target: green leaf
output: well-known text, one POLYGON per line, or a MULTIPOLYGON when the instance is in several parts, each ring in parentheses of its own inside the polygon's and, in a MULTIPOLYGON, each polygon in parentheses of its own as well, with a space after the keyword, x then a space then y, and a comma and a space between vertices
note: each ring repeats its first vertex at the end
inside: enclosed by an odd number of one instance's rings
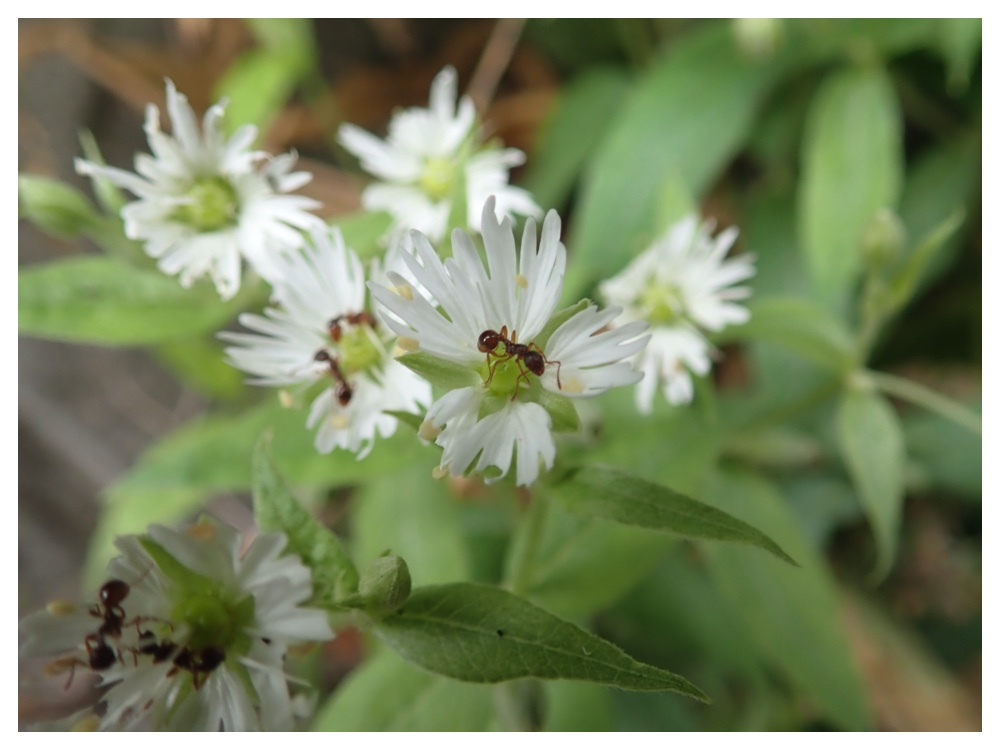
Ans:
POLYGON ((660 187, 655 212, 654 234, 660 236, 664 234, 677 222, 692 214, 697 215, 698 207, 691 193, 680 176, 675 174, 666 177, 660 187))
MULTIPOLYGON (((104 176, 91 175, 90 177, 95 196, 100 204, 108 214, 118 216, 121 209, 128 201, 121 189, 104 176)), ((85 129, 80 131, 79 138, 84 157, 89 161, 102 166, 106 166, 106 162, 91 131, 85 129)))
POLYGON ((371 454, 360 462, 350 451, 337 450, 327 455, 319 454, 313 445, 314 434, 305 428, 306 413, 301 409, 285 409, 273 398, 240 414, 211 416, 185 425, 154 444, 115 485, 116 493, 147 492, 172 489, 198 490, 205 495, 217 491, 239 491, 249 489, 251 482, 251 462, 257 439, 265 430, 274 429, 273 449, 275 461, 283 475, 295 483, 320 483, 330 486, 343 486, 395 470, 431 450, 420 445, 410 434, 400 431, 391 438, 378 440, 371 454))
POLYGON ((872 718, 862 681, 848 645, 848 639, 844 631, 836 584, 821 555, 810 546, 772 486, 759 476, 746 472, 721 471, 709 486, 709 498, 723 508, 746 515, 754 524, 766 529, 803 564, 795 569, 736 546, 712 545, 704 548, 711 578, 739 615, 738 624, 729 623, 747 634, 755 646, 755 656, 780 673, 834 725, 845 730, 871 729, 872 718))
POLYGON ((963 209, 957 209, 924 237, 889 282, 893 308, 900 309, 910 301, 916 292, 925 276, 928 267, 957 231, 964 221, 965 216, 963 209))
POLYGON ((406 560, 413 579, 419 586, 467 578, 469 571, 469 556, 459 522, 457 502, 447 483, 433 479, 429 465, 417 465, 401 471, 385 472, 373 477, 357 490, 352 518, 355 557, 362 563, 380 556, 387 549, 406 560))
POLYGON ((144 534, 152 523, 171 525, 179 523, 192 515, 203 503, 205 496, 202 491, 183 488, 179 489, 154 488, 122 491, 112 487, 101 506, 96 528, 90 538, 83 574, 84 587, 95 588, 106 578, 108 561, 118 553, 113 543, 117 537, 127 534, 144 534))
POLYGON ((575 618, 589 616, 615 603, 648 572, 674 541, 656 532, 624 526, 592 517, 584 518, 570 513, 546 494, 539 494, 525 512, 529 515, 515 525, 515 534, 509 545, 504 576, 507 587, 549 611, 562 617, 575 618))
POLYGON ((298 555, 312 573, 313 587, 312 602, 319 606, 336 609, 340 600, 357 591, 359 578, 358 571, 334 534, 304 509, 292 495, 279 475, 270 454, 271 434, 265 434, 258 441, 253 460, 253 493, 255 520, 262 531, 280 531, 288 537, 287 551, 298 555))
POLYGON ((838 374, 844 374, 854 362, 854 349, 851 337, 836 318, 825 309, 807 299, 784 297, 766 297, 747 304, 752 316, 747 323, 727 328, 723 333, 713 337, 713 342, 719 344, 744 339, 770 342, 791 350, 812 362, 838 374))
POLYGON ((369 212, 365 211, 336 217, 330 224, 340 229, 346 245, 354 250, 359 256, 363 260, 383 255, 385 250, 380 241, 388 232, 391 222, 391 216, 383 211, 369 212))
POLYGON ((102 220, 91 203, 81 192, 58 180, 27 174, 18 174, 19 215, 28 219, 42 230, 57 237, 70 238, 77 237, 95 228, 102 220))
POLYGON ((839 312, 862 269, 861 234, 870 219, 881 208, 894 208, 898 199, 903 176, 902 131, 901 117, 892 84, 885 72, 877 68, 858 68, 838 72, 825 81, 810 107, 803 142, 803 171, 798 198, 800 239, 815 291, 826 305, 839 312))
POLYGON ((848 390, 840 401, 837 417, 838 440, 844 460, 861 503, 872 526, 878 549, 878 563, 873 575, 880 580, 890 570, 896 555, 904 487, 905 448, 898 418, 886 399, 874 391, 855 387, 848 390))
POLYGON ((647 74, 636 83, 623 102, 616 118, 595 154, 585 175, 572 232, 574 259, 566 277, 566 298, 579 297, 592 280, 614 274, 649 241, 656 227, 657 206, 665 176, 678 180, 696 196, 701 196, 739 148, 776 71, 776 66, 749 64, 736 49, 727 26, 711 24, 691 32, 668 47, 667 54, 653 61, 647 74))
POLYGON ((451 390, 481 384, 483 380, 474 369, 445 360, 425 352, 413 352, 399 356, 396 360, 432 384, 446 390, 451 390))
POLYGON ((565 204, 581 171, 604 137, 630 86, 630 79, 627 73, 619 68, 602 67, 588 69, 572 79, 561 89, 553 106, 540 130, 528 164, 528 171, 524 179, 524 186, 543 207, 557 207, 565 204), (587 123, 587 127, 580 127, 580 123, 587 123))
POLYGON ((589 732, 612 731, 614 727, 608 689, 595 684, 565 681, 545 683, 547 702, 547 709, 543 730, 550 732, 589 732))
MULTIPOLYGON (((919 483, 923 489, 927 487, 955 492, 974 502, 981 502, 983 490, 983 439, 959 424, 938 415, 919 410, 908 413, 903 421, 903 430, 908 454, 916 465, 920 474, 919 483)), ((981 397, 973 403, 964 405, 981 412, 981 397)))
POLYGON ((948 78, 947 87, 952 97, 963 93, 968 87, 972 70, 980 51, 982 40, 982 18, 942 18, 935 21, 939 32, 939 43, 948 67, 948 78))
POLYGON ((553 489, 565 507, 578 515, 591 515, 631 526, 672 533, 691 538, 740 542, 761 547, 794 566, 798 564, 766 535, 752 526, 718 509, 695 500, 666 487, 652 483, 614 467, 590 465, 576 471, 553 489))
POLYGON ((229 98, 224 125, 230 134, 243 124, 252 124, 265 130, 293 93, 299 82, 315 67, 316 53, 310 20, 305 19, 257 19, 249 24, 264 46, 244 52, 226 71, 215 86, 216 98, 229 98))
POLYGON ((350 673, 324 706, 318 710, 312 729, 316 731, 356 732, 361 731, 482 731, 487 729, 493 714, 492 688, 484 685, 469 685, 426 672, 406 663, 389 650, 383 649, 350 673))
POLYGON ((154 353, 157 359, 167 367, 180 380, 206 396, 223 399, 232 399, 246 392, 243 379, 244 375, 225 360, 223 348, 214 337, 209 337, 166 342, 157 346, 154 353))
POLYGON ((64 340, 113 345, 151 344, 174 340, 220 328, 235 314, 239 304, 237 300, 224 304, 210 285, 202 284, 193 289, 184 289, 177 280, 155 271, 138 270, 108 257, 87 256, 24 267, 18 273, 18 327, 21 334, 64 340))
POLYGON ((629 690, 673 691, 707 702, 708 697, 680 676, 634 660, 614 645, 550 614, 506 591, 481 584, 457 583, 416 589, 401 612, 374 623, 375 634, 404 658, 430 671, 464 681, 492 683, 525 677, 545 679, 570 679, 601 683, 629 690))

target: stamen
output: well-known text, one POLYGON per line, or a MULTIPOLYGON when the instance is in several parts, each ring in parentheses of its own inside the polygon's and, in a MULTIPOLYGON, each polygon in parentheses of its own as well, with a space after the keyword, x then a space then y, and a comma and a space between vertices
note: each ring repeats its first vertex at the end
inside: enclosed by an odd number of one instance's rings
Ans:
POLYGON ((514 278, 516 284, 519 288, 523 289, 527 289, 529 284, 527 277, 521 274, 517 274, 514 278))
POLYGON ((418 431, 418 436, 429 441, 433 441, 441 434, 442 430, 435 425, 431 420, 425 420, 421 425, 418 431))

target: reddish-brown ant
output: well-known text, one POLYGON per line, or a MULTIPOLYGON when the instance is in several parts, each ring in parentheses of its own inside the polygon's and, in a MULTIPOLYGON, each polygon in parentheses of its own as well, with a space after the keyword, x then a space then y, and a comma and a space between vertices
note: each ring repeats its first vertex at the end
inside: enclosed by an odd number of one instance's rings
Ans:
POLYGON ((377 324, 375 317, 369 311, 362 311, 355 313, 349 313, 338 316, 330 320, 328 324, 329 335, 334 342, 340 342, 343 333, 342 323, 346 323, 353 326, 364 325, 375 328, 377 324))
POLYGON ((199 689, 207 676, 224 662, 226 657, 223 649, 215 646, 208 646, 201 649, 196 653, 185 647, 173 659, 174 667, 168 672, 167 676, 173 676, 180 668, 191 672, 193 686, 195 690, 199 689), (200 682, 199 675, 203 678, 200 682))
POLYGON ((528 371, 539 377, 544 374, 546 365, 557 364, 556 378, 558 387, 561 391, 561 362, 547 359, 539 346, 535 343, 523 344, 517 342, 517 331, 511 331, 509 339, 507 326, 503 325, 499 333, 489 328, 480 334, 477 344, 479 351, 487 354, 487 366, 490 370, 490 375, 485 384, 491 383, 500 362, 514 359, 520 371, 515 383, 515 389, 511 400, 516 399, 521 379, 528 383, 528 371), (502 343, 504 347, 504 353, 497 356, 496 351, 502 343), (495 361, 491 364, 491 356, 495 361))
POLYGON ((335 388, 335 394, 341 406, 347 406, 353 395, 353 389, 344 376, 339 366, 338 360, 326 351, 321 349, 314 356, 314 360, 318 362, 327 362, 331 375, 336 383, 335 388))

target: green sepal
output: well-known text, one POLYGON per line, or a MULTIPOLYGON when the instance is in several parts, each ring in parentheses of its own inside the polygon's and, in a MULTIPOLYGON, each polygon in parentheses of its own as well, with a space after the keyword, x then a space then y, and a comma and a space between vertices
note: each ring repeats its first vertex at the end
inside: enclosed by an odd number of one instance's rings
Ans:
POLYGON ((466 366, 449 361, 424 352, 413 352, 399 356, 396 360, 434 385, 449 391, 482 383, 482 381, 477 371, 466 366))
POLYGON ((153 560, 157 568, 169 579, 180 588, 190 591, 196 591, 211 590, 215 584, 211 579, 190 569, 178 560, 161 545, 149 536, 141 536, 138 541, 153 560))
POLYGON ((551 336, 558 328, 575 315, 594 304, 591 300, 584 298, 578 302, 562 309, 554 313, 542 330, 532 341, 542 350, 546 347, 551 336))

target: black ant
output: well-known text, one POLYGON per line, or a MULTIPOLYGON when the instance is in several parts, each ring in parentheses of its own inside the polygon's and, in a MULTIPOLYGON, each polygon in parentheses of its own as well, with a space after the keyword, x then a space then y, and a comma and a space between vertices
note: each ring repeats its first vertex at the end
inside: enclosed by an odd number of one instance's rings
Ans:
POLYGON ((340 342, 343 331, 341 323, 343 322, 353 326, 364 325, 375 328, 377 324, 375 317, 369 311, 363 311, 355 313, 349 313, 338 316, 330 320, 328 324, 329 335, 334 342, 340 342))
POLYGON ((199 676, 205 678, 225 661, 226 656, 224 649, 214 646, 208 646, 201 649, 196 653, 185 647, 173 658, 174 667, 167 673, 168 677, 173 676, 180 668, 191 672, 193 686, 196 691, 204 682, 204 678, 199 682, 199 676))
POLYGON ((509 340, 507 326, 503 325, 500 332, 489 329, 482 332, 478 339, 477 346, 479 351, 487 354, 487 365, 491 372, 485 383, 487 385, 492 381, 499 363, 513 358, 518 365, 520 372, 516 381, 514 393, 511 400, 516 399, 521 379, 528 383, 528 371, 539 377, 544 374, 546 365, 557 364, 557 387, 561 390, 561 362, 547 359, 540 347, 533 342, 525 345, 517 342, 517 331, 511 331, 509 340), (504 353, 497 356, 496 351, 502 343, 504 347, 504 353), (491 365, 491 355, 497 360, 491 365))
POLYGON ((353 389, 344 376, 339 366, 338 360, 326 351, 321 349, 314 356, 315 361, 328 363, 331 374, 336 384, 335 389, 335 394, 341 406, 347 406, 353 395, 353 389))

